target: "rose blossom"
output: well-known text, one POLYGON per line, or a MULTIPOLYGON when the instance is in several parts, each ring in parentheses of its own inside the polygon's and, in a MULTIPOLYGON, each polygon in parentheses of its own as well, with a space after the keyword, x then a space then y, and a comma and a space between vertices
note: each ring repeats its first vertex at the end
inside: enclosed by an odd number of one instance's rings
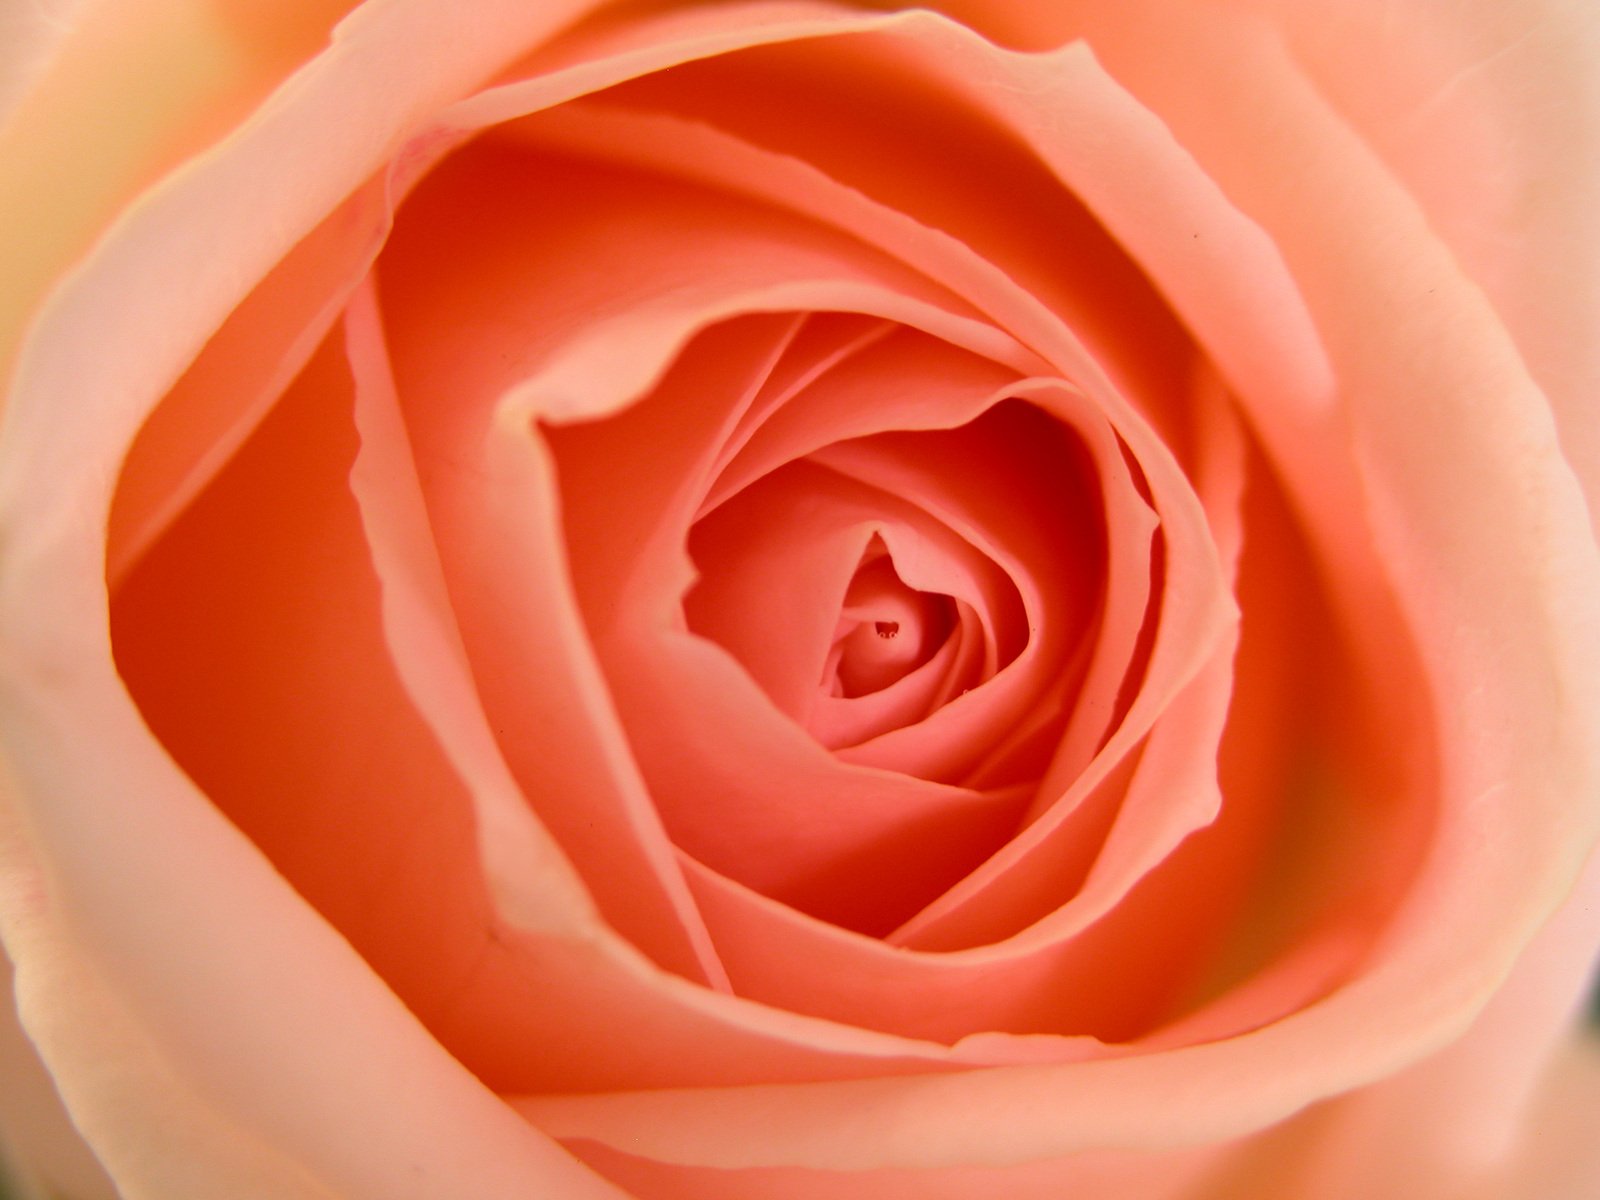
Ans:
POLYGON ((0 314, 0 737, 7 773, 0 916, 21 1022, 8 1041, 4 1125, 15 1160, 64 1195, 384 1197, 1579 1196, 1600 1180, 1576 1118, 1596 1092, 1594 1046, 1570 1028, 1600 936, 1592 849, 1600 832, 1600 561, 1590 516, 1599 500, 1600 29, 1576 4, 1134 4, 545 4, 133 4, 86 0, 1 13, 0 190, 9 219, 0 314))

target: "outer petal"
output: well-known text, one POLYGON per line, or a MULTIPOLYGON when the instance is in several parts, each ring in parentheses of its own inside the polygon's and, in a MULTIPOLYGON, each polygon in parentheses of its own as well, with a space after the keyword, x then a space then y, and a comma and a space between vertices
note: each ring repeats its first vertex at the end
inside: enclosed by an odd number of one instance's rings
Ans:
POLYGON ((288 1200, 332 1200, 333 1195, 291 1158, 249 1136, 175 1072, 98 976, 62 924, 17 826, 7 821, 2 863, 9 881, 1 922, 9 950, 19 962, 16 984, 19 1007, 51 1069, 58 1074, 69 1107, 117 1181, 115 1194, 131 1200, 188 1200, 225 1193, 250 1200, 281 1196, 288 1200))
POLYGON ((1532 943, 1503 987, 1463 1038, 1411 1070, 1313 1110, 1294 1122, 1310 1130, 1294 1172, 1303 1178, 1294 1194, 1314 1200, 1359 1196, 1382 1200, 1500 1200, 1507 1197, 1573 1200, 1592 1195, 1600 1177, 1600 1149, 1593 1140, 1594 1116, 1600 1109, 1600 1037, 1577 1024, 1591 982, 1593 949, 1600 940, 1600 856, 1595 856, 1574 894, 1532 943), (1587 1136, 1573 1137, 1585 1125, 1587 1136))
POLYGON ((36 4, 8 4, 0 19, 0 87, 29 88, 0 96, 0 201, 10 229, 27 235, 7 237, 0 254, 0 375, 7 375, 27 314, 46 289, 141 189, 236 125, 322 43, 353 0, 320 0, 273 7, 246 0, 185 0, 153 6, 114 0, 46 0, 36 4))
POLYGON ((5 125, 14 109, 27 93, 48 70, 86 7, 84 0, 59 0, 59 3, 11 4, 0 11, 0 128, 5 125))
POLYGON ((721 1170, 673 1166, 581 1141, 573 1151, 642 1200, 966 1200, 979 1195, 1002 1195, 1015 1200, 1126 1200, 1342 1200, 1357 1196, 1370 1200, 1589 1200, 1600 1168, 1600 1154, 1593 1137, 1593 1115, 1600 1106, 1600 1037, 1570 1024, 1587 982, 1585 951, 1600 930, 1600 861, 1597 857, 1579 890, 1524 955, 1511 979, 1466 1036, 1438 1055, 1383 1081, 1322 1104, 1257 1135, 1211 1145, 1149 1153, 1095 1151, 1009 1167, 954 1166, 930 1171, 869 1170, 858 1172, 766 1168, 721 1170))
POLYGON ((1266 12, 1307 77, 1406 188, 1467 275, 1484 290, 1536 381, 1552 402, 1565 451, 1585 484, 1591 513, 1600 521, 1600 422, 1595 419, 1600 372, 1600 194, 1600 9, 1582 0, 1471 1, 1429 0, 1398 6, 1373 0, 1341 4, 1336 13, 1287 0, 1243 0, 1239 7, 1266 12))
POLYGON ((7 959, 3 965, 5 1005, 0 1015, 0 1195, 15 1196, 15 1200, 48 1200, 55 1195, 77 1200, 117 1200, 114 1186, 67 1114, 56 1085, 30 1039, 22 1029, 15 1010, 12 966, 7 959))

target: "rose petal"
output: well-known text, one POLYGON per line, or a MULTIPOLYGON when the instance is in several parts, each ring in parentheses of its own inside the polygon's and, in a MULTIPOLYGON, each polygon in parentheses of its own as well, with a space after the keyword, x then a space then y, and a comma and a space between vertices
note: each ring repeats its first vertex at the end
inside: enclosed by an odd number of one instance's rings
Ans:
MULTIPOLYGON (((998 621, 1010 623, 1017 598, 993 563, 976 548, 915 506, 810 463, 799 462, 769 476, 698 523, 692 543, 703 566, 701 580, 686 598, 690 627, 732 652, 779 707, 808 728, 827 699, 819 691, 819 681, 850 580, 874 538, 894 560, 909 562, 910 586, 957 597, 975 608, 975 651, 989 661, 989 675, 997 665, 993 628, 998 621), (803 643, 809 650, 791 664, 779 645, 756 646, 767 618, 784 623, 797 651, 803 643), (784 655, 783 661, 763 667, 763 654, 784 655), (814 595, 808 580, 830 581, 814 595), (789 604, 799 610, 786 617, 789 604)), ((838 700, 848 710, 855 702, 838 700)))
POLYGON ((892 496, 905 497, 978 548, 1007 574, 1020 599, 1025 629, 996 628, 1001 645, 1000 669, 986 686, 958 697, 928 719, 840 753, 846 761, 961 783, 977 779, 1002 785, 1037 777, 1037 748, 1010 740, 1034 716, 1059 719, 1066 696, 1050 693, 1057 681, 1069 690, 1078 678, 1070 662, 1101 589, 1102 532, 1096 527, 1092 471, 1075 433, 1036 408, 1001 396, 999 403, 966 425, 951 430, 884 434, 832 445, 811 456, 811 460, 892 496))
MULTIPOLYGON (((321 49, 333 25, 351 6, 351 0, 315 0, 263 22, 250 0, 168 4, 157 13, 104 0, 50 0, 4 14, 7 51, 26 55, 39 78, 7 108, 0 123, 0 206, 29 237, 8 239, 0 267, 8 285, 0 297, 0 375, 8 375, 26 318, 50 285, 139 192, 233 128, 314 51, 321 49), (125 103, 129 94, 140 96, 140 104, 125 103)), ((6 70, 0 76, 19 89, 25 78, 6 70)))
MULTIPOLYGON (((46 1143, 27 1148, 49 1181, 49 1195, 116 1197, 139 1191, 176 1197, 212 1195, 219 1188, 242 1197, 324 1200, 333 1195, 292 1156, 254 1139, 215 1107, 168 1061, 103 983, 52 909, 43 879, 19 828, 8 815, 2 856, 10 886, 2 914, 7 947, 20 964, 15 980, 16 1000, 37 1050, 23 1042, 25 1054, 41 1053, 64 1091, 60 1097, 43 1074, 36 1085, 46 1090, 45 1103, 60 1111, 61 1103, 95 1146, 98 1162, 82 1144, 66 1157, 46 1143)), ((78 1136, 61 1112, 55 1138, 78 1136)))
POLYGON ((1538 0, 1510 7, 1491 3, 1415 5, 1402 13, 1380 4, 1354 4, 1340 10, 1339 21, 1312 25, 1305 10, 1293 4, 1263 5, 1305 76, 1402 184, 1473 281, 1483 288, 1542 391, 1551 399, 1565 451, 1588 491, 1590 514, 1600 513, 1600 427, 1592 418, 1593 398, 1600 390, 1600 346, 1590 334, 1600 319, 1600 284, 1588 268, 1600 239, 1600 104, 1593 64, 1600 49, 1600 19, 1586 6, 1538 0))
MULTIPOLYGON (((1162 608, 1147 672, 1126 714, 1095 741, 1079 745, 1070 733, 1041 785, 1036 806, 1047 805, 1027 830, 895 937, 920 948, 948 949, 994 941, 1039 923, 1032 936, 1056 936, 1047 930, 1103 913, 1126 888, 1191 830, 1210 821, 1219 803, 1211 761, 1225 714, 1231 645, 1215 645, 1228 626, 1231 604, 1217 570, 1213 536, 1189 488, 1164 463, 1152 474, 1153 505, 1162 518, 1162 545, 1166 548, 1162 608), (1162 722, 1153 735, 1163 747, 1179 742, 1188 748, 1171 774, 1149 788, 1145 809, 1152 814, 1134 841, 1139 849, 1124 863, 1101 868, 1108 889, 1101 898, 1062 908, 1060 853, 1075 854, 1081 831, 1065 821, 1182 694, 1210 714, 1162 722), (1184 690, 1204 662, 1216 663, 1198 689, 1184 690), (1079 764, 1066 756, 1077 749, 1079 764)), ((1092 676, 1084 699, 1100 703, 1088 713, 1098 722, 1117 713, 1105 689, 1122 687, 1132 637, 1119 644, 1110 638, 1099 677, 1092 676)), ((1142 591, 1124 575, 1114 600, 1142 591)), ((1238 489, 1237 471, 1220 486, 1238 489)), ((1117 530, 1125 554, 1130 530, 1117 530)), ((1124 558, 1122 572, 1138 569, 1124 558)))
POLYGON ((36 1195, 60 1194, 79 1200, 118 1200, 114 1186, 72 1121, 57 1088, 34 1043, 22 1028, 15 1010, 14 973, 9 958, 0 967, 0 977, 7 1001, 0 1019, 0 1157, 0 1176, 19 1190, 23 1200, 36 1195))
MULTIPOLYGON (((703 872, 690 875, 736 986, 742 993, 790 1008, 903 1033, 952 1039, 973 1028, 1068 1032, 1103 1031, 1129 1037, 1179 999, 1171 991, 1210 951, 1218 929, 1232 919, 1248 874, 1243 868, 1258 845, 1261 805, 1248 803, 1253 793, 1270 800, 1281 779, 1271 773, 1263 783, 1243 792, 1202 848, 1185 855, 1177 872, 1164 871, 1079 946, 1068 939, 1105 911, 1102 905, 1086 916, 1076 900, 1066 906, 1070 924, 1055 922, 1051 934, 961 953, 913 955, 796 920, 703 872), (799 976, 783 967, 797 952, 819 968, 799 976), (1085 978, 1099 981, 1094 989, 1080 986, 1085 978)), ((1127 781, 1121 776, 1105 798, 1083 803, 1072 815, 1100 821, 1099 827, 1067 823, 1061 845, 1079 852, 1076 868, 1057 863, 1060 894, 1066 897, 1094 854, 1127 781)), ((1231 540, 1228 496, 1239 487, 1238 467, 1227 452, 1231 426, 1224 409, 1217 409, 1221 452, 1206 478, 1226 540, 1231 540)), ((1231 1033, 1284 1011, 1284 981, 1229 1013, 1212 1010, 1209 1019, 1231 1033)), ((999 1053, 1014 1061, 1053 1056, 1047 1046, 971 1038, 957 1048, 975 1055, 999 1053)), ((1152 767, 1144 787, 1152 798, 1171 795, 1171 779, 1152 767)), ((1307 981, 1296 981, 1299 996, 1330 981, 1326 965, 1316 960, 1307 981)), ((1280 647, 1270 647, 1267 662, 1288 662, 1280 647)), ((1215 688, 1201 690, 1202 704, 1215 707, 1215 688)), ((1269 571, 1288 560, 1268 550, 1269 571)), ((1086 1052, 1063 1043, 1061 1050, 1076 1057, 1086 1052)), ((1267 706, 1274 714, 1283 711, 1269 696, 1267 706)), ((1252 676, 1247 699, 1257 694, 1252 676)))
MULTIPOLYGON (((363 442, 350 476, 384 590, 387 636, 405 687, 475 796, 479 853, 511 916, 540 928, 554 909, 576 906, 587 916, 587 902, 564 854, 533 821, 510 770, 497 748, 473 686, 469 665, 452 616, 437 553, 427 538, 427 514, 388 367, 374 291, 369 286, 355 299, 349 319, 349 347, 355 375, 355 417, 363 442), (568 893, 552 903, 551 890, 568 893)), ((609 921, 639 947, 691 975, 722 984, 721 971, 691 905, 672 890, 670 873, 658 872, 647 859, 630 857, 632 839, 603 830, 607 869, 599 873, 591 890, 609 921)), ((590 806, 590 829, 600 826, 598 808, 590 806)))
MULTIPOLYGON (((842 253, 838 243, 767 213, 723 207, 732 202, 632 176, 546 162, 521 193, 490 189, 507 198, 503 227, 481 202, 485 193, 470 171, 524 170, 526 152, 506 158, 465 153, 417 192, 386 255, 385 302, 391 313, 402 397, 419 455, 426 463, 487 465, 423 475, 464 635, 487 707, 520 777, 531 782, 549 765, 530 750, 581 711, 584 725, 559 741, 564 761, 604 723, 598 680, 592 673, 575 710, 548 670, 583 645, 572 615, 527 620, 526 603, 568 604, 550 584, 560 559, 542 563, 529 557, 561 554, 550 508, 554 489, 528 427, 535 414, 570 420, 573 406, 616 405, 660 370, 651 353, 671 354, 678 340, 722 309, 889 306, 889 315, 922 323, 933 320, 939 334, 1004 347, 1005 338, 960 317, 942 317, 913 295, 928 289, 902 271, 842 253), (525 364, 544 339, 557 344, 574 312, 598 323, 527 379, 525 364), (658 221, 649 226, 610 221, 606 205, 639 203, 641 186, 659 188, 658 221), (577 230, 599 221, 612 230, 603 243, 615 266, 598 272, 577 230), (512 383, 495 421, 488 459, 479 457, 490 409, 461 402, 464 394, 491 395, 512 383), (477 202, 471 225, 447 224, 451 190, 471 181, 477 202), (543 677, 538 698, 549 706, 546 717, 530 728, 525 679, 543 677), (536 273, 520 270, 514 246, 537 229, 536 273), (517 357, 501 354, 507 324, 522 331, 517 357), (608 350, 620 338, 634 346, 636 356, 620 361, 608 350), (542 195, 549 208, 530 226, 527 206, 542 195), (510 639, 550 638, 552 646, 536 652, 510 639), (863 286, 881 271, 896 281, 892 290, 863 286), (452 296, 449 323, 433 316, 439 299, 452 296), (455 339, 479 346, 491 335, 487 350, 461 355, 455 339), (425 242, 407 241, 412 228, 431 231, 425 242), (716 264, 707 255, 720 242, 725 248, 716 264), (429 219, 429 203, 445 206, 436 219, 429 219), (460 242, 439 236, 449 227, 460 242)), ((547 787, 535 793, 552 821, 550 805, 568 805, 572 822, 588 822, 588 792, 547 787)), ((611 740, 612 770, 628 770, 620 735, 611 740)), ((632 729, 636 741, 652 731, 632 729)))
POLYGON ((390 204, 384 186, 370 185, 356 192, 287 255, 231 314, 144 424, 129 453, 113 508, 107 539, 107 576, 113 588, 230 458, 310 359, 379 250, 389 226, 390 204))

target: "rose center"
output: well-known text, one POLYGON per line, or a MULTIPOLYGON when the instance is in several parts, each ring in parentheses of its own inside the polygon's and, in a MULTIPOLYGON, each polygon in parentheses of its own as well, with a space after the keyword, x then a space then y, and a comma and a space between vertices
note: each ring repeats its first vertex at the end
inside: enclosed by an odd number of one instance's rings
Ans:
POLYGON ((900 579, 889 556, 879 543, 876 555, 870 552, 851 582, 836 628, 832 647, 825 666, 822 685, 830 694, 851 698, 883 690, 928 661, 954 628, 955 618, 951 597, 913 590, 900 579))

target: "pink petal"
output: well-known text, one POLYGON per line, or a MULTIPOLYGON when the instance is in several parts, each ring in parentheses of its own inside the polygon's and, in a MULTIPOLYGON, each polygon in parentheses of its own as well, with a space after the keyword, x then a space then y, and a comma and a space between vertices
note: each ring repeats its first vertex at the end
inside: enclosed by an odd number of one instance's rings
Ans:
POLYGON ((114 1186, 72 1122, 61 1096, 35 1044, 23 1030, 15 1010, 14 973, 8 958, 3 964, 3 988, 8 999, 0 1018, 0 1147, 8 1179, 23 1189, 22 1196, 61 1194, 80 1200, 117 1200, 114 1186))
POLYGON ((1356 3, 1341 11, 1338 22, 1314 23, 1298 5, 1277 3, 1264 8, 1308 80, 1405 188, 1471 280, 1483 289, 1533 377, 1552 405, 1564 449, 1586 489, 1591 515, 1600 512, 1600 428, 1593 418, 1593 398, 1600 389, 1600 348, 1591 334, 1600 318, 1600 285, 1591 266, 1600 238, 1600 101, 1593 66, 1600 49, 1600 23, 1586 6, 1538 0, 1511 7, 1490 3, 1415 6, 1402 13, 1380 4, 1356 3))
POLYGON ((0 20, 5 96, 0 96, 0 200, 15 229, 28 229, 28 236, 7 239, 0 265, 8 286, 0 297, 0 375, 9 376, 26 320, 56 279, 148 187, 189 158, 213 147, 325 42, 333 25, 351 7, 350 0, 318 0, 273 13, 269 21, 250 0, 170 5, 156 11, 108 0, 45 0, 8 9, 0 20))

